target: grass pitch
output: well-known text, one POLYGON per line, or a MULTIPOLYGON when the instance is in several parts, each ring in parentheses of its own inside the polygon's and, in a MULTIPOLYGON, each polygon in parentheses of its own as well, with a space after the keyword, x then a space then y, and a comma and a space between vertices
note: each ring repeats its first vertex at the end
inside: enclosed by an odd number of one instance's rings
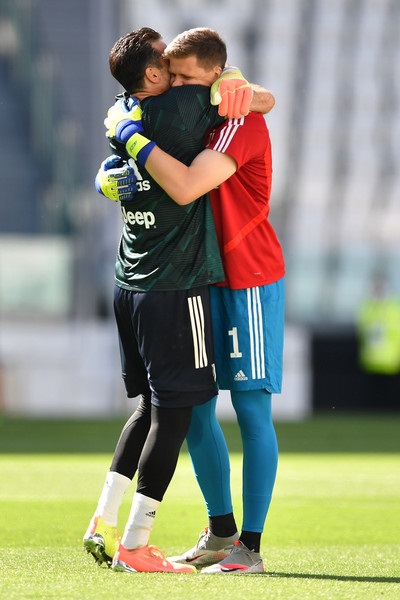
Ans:
MULTIPOLYGON (((78 600, 85 599, 186 600, 208 598, 237 600, 244 598, 364 600, 400 598, 400 505, 399 416, 335 416, 315 417, 304 423, 276 424, 281 450, 276 487, 262 542, 262 551, 266 571, 265 575, 224 576, 116 573, 98 566, 82 550, 82 537, 96 504, 110 461, 112 450, 122 423, 56 422, 3 420, 0 425, 0 521, 1 525, 0 598, 12 600, 39 599, 78 600), (98 454, 98 441, 102 434, 104 452, 98 454)), ((193 545, 207 520, 201 496, 194 479, 188 455, 183 450, 175 476, 158 513, 151 541, 161 547, 167 554, 176 554, 193 545)), ((227 424, 225 428, 232 459, 232 487, 238 524, 241 518, 240 486, 241 474, 240 439, 235 425, 227 424)), ((120 514, 122 528, 129 511, 133 488, 127 495, 120 514)))

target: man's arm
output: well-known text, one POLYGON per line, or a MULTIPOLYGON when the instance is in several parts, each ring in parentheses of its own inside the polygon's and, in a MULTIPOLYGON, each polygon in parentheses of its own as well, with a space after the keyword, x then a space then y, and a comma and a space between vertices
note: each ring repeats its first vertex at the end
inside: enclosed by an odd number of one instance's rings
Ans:
POLYGON ((174 158, 160 149, 155 143, 144 136, 141 118, 142 112, 137 100, 133 99, 130 106, 120 101, 110 108, 105 123, 107 130, 106 136, 110 138, 115 137, 124 144, 127 152, 133 159, 138 161, 175 202, 181 205, 189 204, 225 181, 237 171, 237 163, 230 155, 209 149, 203 150, 193 161, 189 167, 174 158))
POLYGON ((131 97, 129 105, 119 99, 109 110, 104 122, 107 129, 106 136, 110 138, 115 138, 124 145, 128 155, 141 164, 159 185, 179 204, 184 205, 190 203, 228 179, 237 169, 236 161, 228 155, 213 150, 205 149, 195 158, 189 167, 174 158, 159 148, 155 143, 143 135, 142 112, 138 100, 131 97))
MULTIPOLYGON (((221 184, 237 171, 236 162, 230 155, 207 149, 202 151, 188 167, 156 146, 155 146, 149 155, 145 165, 148 172, 153 178, 178 205, 187 205, 221 184)), ((102 164, 96 178, 96 190, 113 200, 133 200, 136 192, 136 178, 131 181, 126 178, 127 166, 113 169, 111 180, 107 179, 106 184, 99 188, 98 181, 109 173, 104 173, 104 163, 116 157, 109 157, 102 164)))
POLYGON ((264 114, 268 113, 274 107, 275 103, 275 99, 272 93, 268 90, 259 85, 255 84, 251 84, 251 88, 253 91, 253 95, 252 100, 250 106, 250 110, 254 112, 258 112, 264 114))
POLYGON ((177 204, 185 205, 190 203, 211 190, 217 187, 237 171, 236 161, 231 156, 214 150, 206 149, 201 152, 188 167, 160 149, 156 145, 149 155, 145 164, 145 168, 152 177, 167 193, 177 204))

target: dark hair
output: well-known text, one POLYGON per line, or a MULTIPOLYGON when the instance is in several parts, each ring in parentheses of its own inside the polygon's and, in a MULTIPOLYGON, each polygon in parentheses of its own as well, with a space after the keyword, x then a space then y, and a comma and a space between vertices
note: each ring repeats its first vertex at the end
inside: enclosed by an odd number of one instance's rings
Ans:
POLYGON ((203 27, 199 27, 185 31, 174 38, 170 44, 165 48, 164 55, 167 58, 180 58, 195 55, 198 63, 202 68, 211 69, 216 66, 225 67, 227 56, 226 44, 217 32, 211 29, 203 27))
POLYGON ((161 59, 162 54, 159 50, 155 49, 152 44, 162 38, 161 34, 150 28, 144 27, 127 34, 119 39, 112 48, 109 55, 109 65, 112 76, 120 83, 130 95, 143 88, 145 71, 148 66, 159 67, 162 65, 161 59))

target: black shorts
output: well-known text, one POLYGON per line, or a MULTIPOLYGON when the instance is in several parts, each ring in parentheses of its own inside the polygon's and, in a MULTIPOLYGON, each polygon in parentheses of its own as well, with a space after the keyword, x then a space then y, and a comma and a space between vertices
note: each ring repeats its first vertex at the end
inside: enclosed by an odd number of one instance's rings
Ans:
POLYGON ((122 369, 122 373, 128 397, 135 397, 151 388, 152 404, 163 407, 194 406, 208 401, 218 393, 215 372, 212 327, 208 285, 190 290, 138 292, 125 290, 115 285, 114 307, 119 337, 122 369))

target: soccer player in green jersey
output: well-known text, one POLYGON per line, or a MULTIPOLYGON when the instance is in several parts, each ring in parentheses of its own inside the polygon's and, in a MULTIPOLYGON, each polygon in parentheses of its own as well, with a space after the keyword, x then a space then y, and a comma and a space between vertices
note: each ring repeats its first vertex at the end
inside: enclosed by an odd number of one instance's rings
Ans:
MULTIPOLYGON (((154 517, 175 469, 179 451, 188 430, 193 406, 211 401, 217 394, 214 372, 208 286, 223 279, 215 231, 208 199, 203 197, 187 207, 178 207, 149 176, 139 163, 126 169, 127 177, 137 177, 138 197, 133 204, 127 197, 121 203, 124 225, 116 262, 115 311, 120 342, 123 375, 129 398, 141 395, 140 404, 123 430, 95 513, 84 538, 84 547, 101 561, 113 558, 114 570, 192 572, 194 568, 168 561, 159 550, 148 544, 154 517), (120 544, 116 528, 118 508, 139 464, 138 483, 127 525, 120 544)), ((168 66, 162 58, 164 44, 159 34, 147 27, 123 37, 115 44, 110 54, 110 71, 127 91, 141 100, 146 131, 164 149, 188 165, 202 148, 206 131, 223 120, 209 102, 210 89, 201 85, 172 90, 160 96, 169 86, 168 66)), ((225 64, 226 56, 218 68, 220 75, 225 64)), ((104 177, 98 187, 103 191, 104 177)), ((141 158, 145 161, 147 148, 141 158)))

